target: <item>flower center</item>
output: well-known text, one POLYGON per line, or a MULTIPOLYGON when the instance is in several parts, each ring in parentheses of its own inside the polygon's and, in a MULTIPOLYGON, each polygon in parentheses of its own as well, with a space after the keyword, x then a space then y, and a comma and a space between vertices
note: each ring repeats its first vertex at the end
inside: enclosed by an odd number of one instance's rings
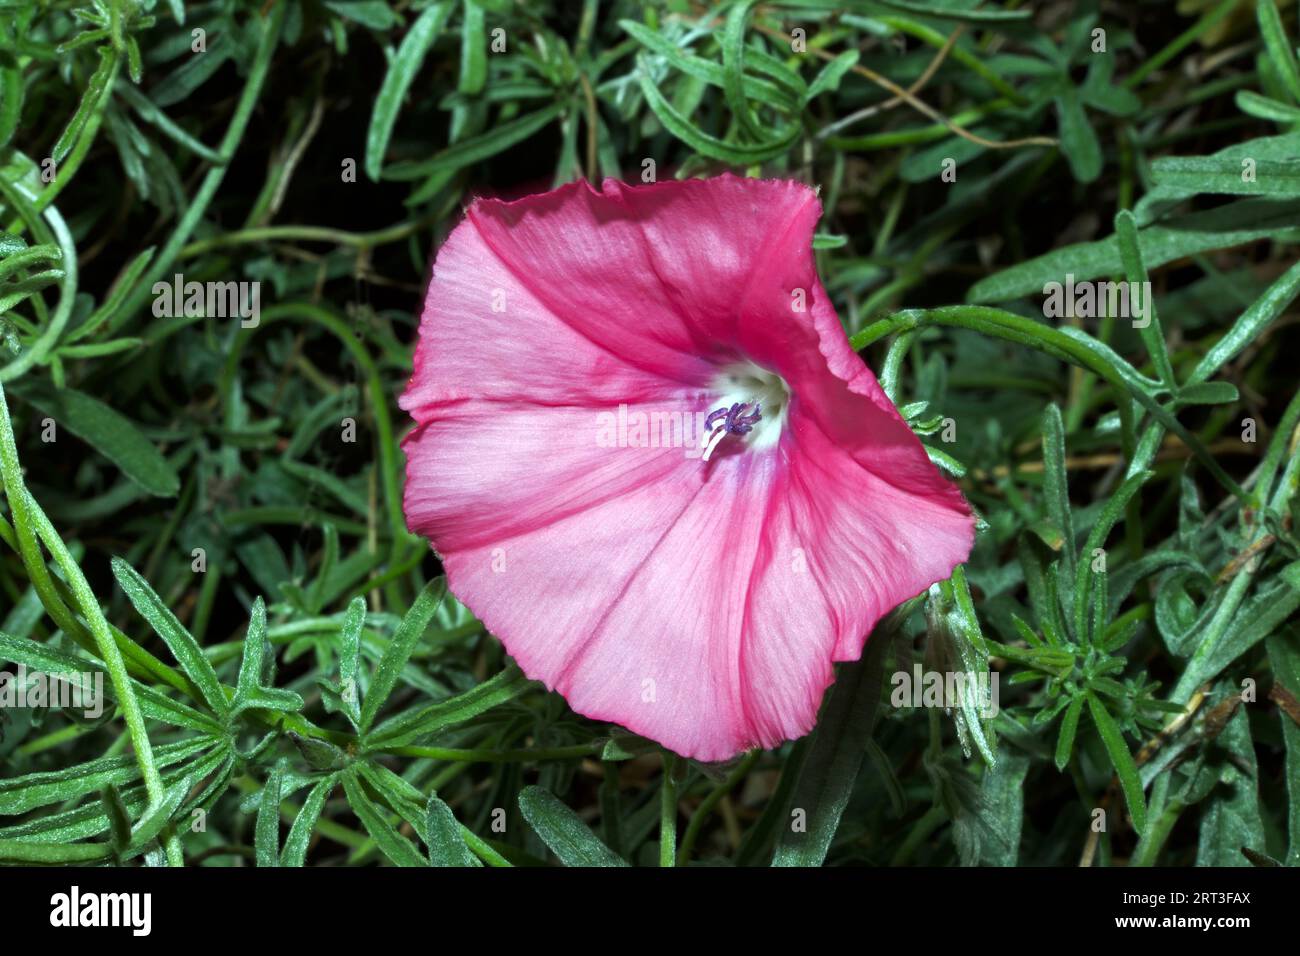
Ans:
POLYGON ((788 387, 780 376, 747 360, 743 360, 721 370, 714 384, 720 404, 705 420, 703 461, 708 461, 719 444, 729 435, 745 440, 748 450, 762 450, 774 446, 779 439, 786 420, 790 398, 788 387))

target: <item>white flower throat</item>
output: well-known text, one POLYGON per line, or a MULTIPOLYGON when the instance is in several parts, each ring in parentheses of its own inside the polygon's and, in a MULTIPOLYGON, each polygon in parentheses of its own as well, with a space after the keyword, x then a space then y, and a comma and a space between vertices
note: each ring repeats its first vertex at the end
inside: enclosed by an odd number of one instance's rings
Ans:
POLYGON ((718 406, 706 419, 701 460, 708 461, 715 450, 729 436, 744 443, 746 450, 759 451, 773 447, 779 440, 787 418, 790 399, 788 386, 780 376, 746 359, 722 368, 714 383, 718 406))

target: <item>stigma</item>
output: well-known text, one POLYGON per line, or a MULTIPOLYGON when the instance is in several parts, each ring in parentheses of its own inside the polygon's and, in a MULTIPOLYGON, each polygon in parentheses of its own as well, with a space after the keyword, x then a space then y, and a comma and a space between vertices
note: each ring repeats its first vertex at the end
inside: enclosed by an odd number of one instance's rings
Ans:
POLYGON ((740 451, 761 452, 772 448, 778 443, 787 421, 791 395, 788 385, 780 375, 747 359, 741 359, 721 368, 712 384, 713 399, 705 408, 714 408, 705 419, 701 436, 702 460, 707 462, 721 443, 730 436, 740 451))
POLYGON ((760 402, 752 404, 753 411, 748 413, 744 410, 750 407, 750 403, 734 403, 727 407, 717 409, 709 414, 705 421, 705 428, 709 430, 701 461, 708 461, 715 448, 727 435, 743 436, 749 433, 762 418, 760 402))

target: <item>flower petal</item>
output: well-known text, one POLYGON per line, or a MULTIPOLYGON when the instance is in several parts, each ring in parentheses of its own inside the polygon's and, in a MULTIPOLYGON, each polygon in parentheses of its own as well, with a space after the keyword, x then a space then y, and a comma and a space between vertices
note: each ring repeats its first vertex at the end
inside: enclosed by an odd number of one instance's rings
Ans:
POLYGON ((602 193, 580 184, 514 203, 478 202, 442 249, 428 295, 414 377, 402 401, 421 424, 403 443, 409 459, 405 507, 410 528, 428 536, 442 557, 452 589, 504 643, 526 673, 564 694, 576 712, 626 725, 689 757, 719 761, 751 746, 770 746, 810 730, 836 660, 856 659, 874 623, 896 605, 946 576, 970 551, 974 521, 958 490, 941 476, 849 341, 817 276, 810 245, 820 208, 812 191, 798 184, 723 178, 638 188, 607 182, 602 193), (740 358, 781 375, 791 396, 778 443, 758 448, 728 437, 707 464, 680 447, 620 447, 599 440, 599 419, 626 403, 628 413, 708 414, 719 367, 740 358), (509 319, 486 310, 484 288, 504 292, 509 319))

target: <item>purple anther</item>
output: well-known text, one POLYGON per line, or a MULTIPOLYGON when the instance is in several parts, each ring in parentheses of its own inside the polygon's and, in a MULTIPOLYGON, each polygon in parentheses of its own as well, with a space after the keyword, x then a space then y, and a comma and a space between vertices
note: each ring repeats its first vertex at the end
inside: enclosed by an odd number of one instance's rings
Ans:
POLYGON ((743 414, 744 410, 750 407, 748 403, 734 403, 728 408, 720 408, 710 413, 705 420, 705 428, 711 431, 722 419, 724 432, 728 434, 743 435, 751 431, 754 424, 761 420, 761 404, 757 403, 753 404, 753 411, 747 414, 743 414))

